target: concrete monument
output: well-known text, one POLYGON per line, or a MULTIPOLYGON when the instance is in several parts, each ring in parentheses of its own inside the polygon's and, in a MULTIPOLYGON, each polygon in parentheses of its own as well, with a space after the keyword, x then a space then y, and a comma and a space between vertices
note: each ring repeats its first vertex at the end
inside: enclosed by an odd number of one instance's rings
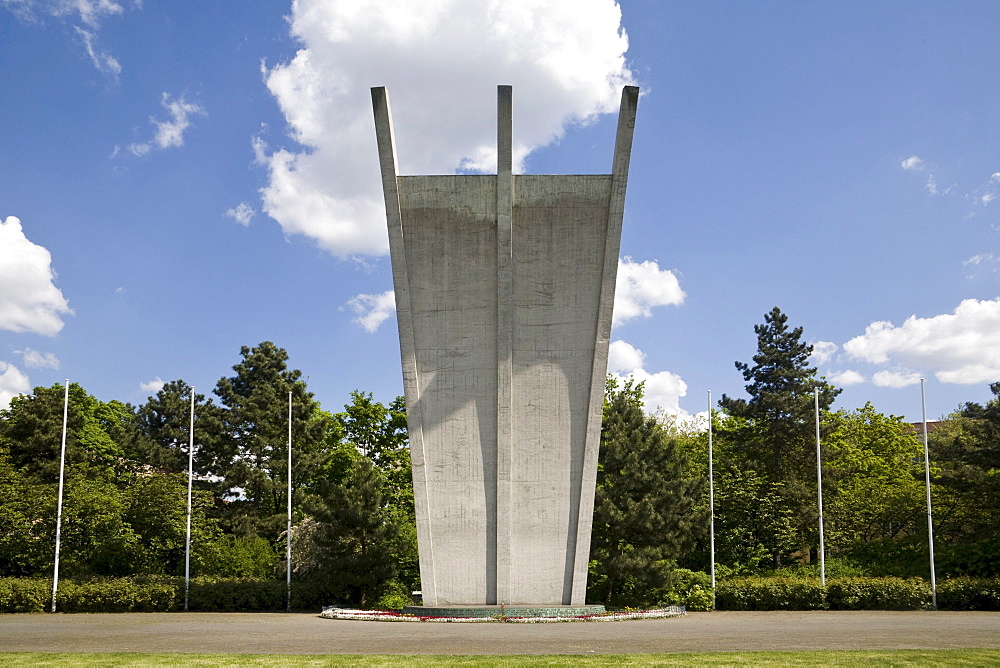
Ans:
POLYGON ((622 220, 638 88, 624 88, 611 175, 512 175, 512 99, 510 86, 498 87, 498 167, 496 175, 398 176, 388 96, 384 88, 371 89, 390 243, 412 462, 422 590, 424 606, 584 606, 603 400, 622 220))

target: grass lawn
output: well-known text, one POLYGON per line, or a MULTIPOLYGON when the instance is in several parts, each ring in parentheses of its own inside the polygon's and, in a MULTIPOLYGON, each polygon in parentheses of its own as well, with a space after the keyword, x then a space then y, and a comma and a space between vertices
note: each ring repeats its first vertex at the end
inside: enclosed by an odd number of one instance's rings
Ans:
POLYGON ((0 666, 148 666, 171 665, 204 666, 398 666, 402 664, 422 666, 621 666, 625 665, 646 666, 852 666, 861 665, 922 666, 1000 666, 1000 649, 962 649, 955 650, 822 651, 786 652, 736 652, 604 655, 454 656, 430 655, 263 655, 163 653, 60 653, 26 652, 0 653, 0 666))

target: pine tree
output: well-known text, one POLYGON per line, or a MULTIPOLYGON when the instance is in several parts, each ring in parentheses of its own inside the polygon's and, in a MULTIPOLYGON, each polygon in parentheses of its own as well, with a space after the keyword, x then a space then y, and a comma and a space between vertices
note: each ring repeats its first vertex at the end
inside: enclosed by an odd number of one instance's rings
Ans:
POLYGON ((814 392, 818 387, 820 411, 827 411, 841 390, 816 377, 817 368, 809 366, 809 358, 813 351, 813 346, 801 340, 803 328, 789 329, 786 316, 776 305, 764 318, 765 322, 753 328, 757 336, 758 350, 753 357, 753 365, 737 361, 735 365, 749 384, 744 386, 751 399, 733 398, 723 395, 718 405, 729 415, 741 419, 752 429, 742 434, 746 463, 766 475, 773 482, 789 482, 808 474, 814 453, 809 438, 815 431, 814 392))
POLYGON ((292 393, 293 489, 309 483, 310 478, 322 468, 327 421, 317 417, 320 413, 318 404, 306 387, 300 371, 287 369, 288 353, 268 340, 253 348, 241 347, 243 361, 233 367, 236 375, 218 380, 215 392, 224 408, 221 417, 223 432, 215 442, 209 444, 204 455, 206 468, 222 478, 217 490, 230 501, 229 528, 244 535, 258 534, 274 540, 283 528, 287 496, 288 392, 292 393))
POLYGON ((693 542, 695 535, 707 521, 696 508, 704 487, 704 480, 684 478, 685 459, 676 442, 667 435, 655 418, 645 415, 642 409, 642 385, 629 380, 619 389, 615 380, 608 378, 603 419, 591 549, 593 595, 608 603, 648 604, 657 602, 648 598, 665 585, 676 560, 693 542))

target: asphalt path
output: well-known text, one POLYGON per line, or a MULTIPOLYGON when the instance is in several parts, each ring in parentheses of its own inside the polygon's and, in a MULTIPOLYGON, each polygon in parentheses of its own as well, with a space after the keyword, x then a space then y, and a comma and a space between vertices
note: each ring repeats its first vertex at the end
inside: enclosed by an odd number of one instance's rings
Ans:
POLYGON ((640 621, 528 624, 472 623, 400 623, 330 620, 306 613, 141 613, 119 614, 0 614, 0 651, 169 652, 277 654, 561 654, 843 649, 911 649, 1000 648, 1000 612, 808 612, 730 612, 690 613, 682 617, 640 621))

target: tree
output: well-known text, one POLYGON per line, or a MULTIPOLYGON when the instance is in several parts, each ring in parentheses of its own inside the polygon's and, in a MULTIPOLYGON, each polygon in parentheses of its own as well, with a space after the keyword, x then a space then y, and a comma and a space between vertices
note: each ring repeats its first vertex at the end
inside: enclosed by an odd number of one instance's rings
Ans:
MULTIPOLYGON (((0 412, 0 438, 6 441, 11 463, 19 471, 40 481, 57 482, 62 436, 65 387, 59 383, 50 387, 36 387, 30 395, 21 395, 12 399, 8 408, 0 412)), ((66 465, 86 464, 90 475, 113 475, 127 453, 121 442, 123 430, 131 418, 132 407, 117 401, 106 404, 89 394, 76 382, 69 385, 69 400, 67 420, 66 465)))
POLYGON ((303 524, 304 535, 311 538, 311 545, 301 552, 298 572, 302 575, 320 577, 333 585, 333 589, 350 602, 362 606, 371 603, 385 586, 398 576, 401 561, 410 555, 400 554, 409 548, 407 541, 401 541, 403 520, 398 510, 390 505, 385 478, 369 459, 359 455, 345 481, 338 483, 329 480, 320 484, 319 492, 308 496, 305 503, 310 519, 303 524))
POLYGON ((606 603, 656 603, 648 599, 665 586, 676 561, 707 523, 703 513, 696 510, 704 490, 704 481, 685 477, 685 460, 676 441, 670 438, 655 418, 644 414, 642 407, 642 386, 629 378, 621 388, 610 376, 606 387, 591 546, 592 574, 591 591, 606 603))
MULTIPOLYGON (((137 409, 132 419, 130 434, 130 447, 142 461, 158 471, 176 473, 187 472, 191 405, 190 401, 192 388, 182 380, 174 380, 166 384, 137 409)), ((195 393, 195 470, 202 475, 208 473, 211 463, 211 454, 216 449, 209 443, 214 444, 221 430, 221 411, 210 399, 206 399, 204 394, 195 393)))
POLYGON ((284 527, 287 492, 288 392, 292 393, 293 488, 301 486, 316 471, 322 469, 323 447, 327 429, 323 421, 316 418, 319 406, 307 388, 300 371, 287 369, 288 353, 268 340, 253 348, 241 347, 242 361, 233 367, 236 375, 218 380, 215 392, 225 410, 221 413, 222 431, 217 441, 205 449, 206 468, 222 478, 216 489, 228 503, 227 522, 231 531, 245 535, 261 535, 273 541, 284 527))
POLYGON ((764 318, 765 322, 754 327, 759 350, 753 357, 753 365, 737 361, 735 365, 749 384, 745 386, 750 400, 723 395, 718 405, 729 415, 744 420, 741 424, 750 428, 742 436, 744 455, 748 463, 775 482, 799 479, 805 476, 815 461, 810 457, 809 436, 814 433, 814 390, 819 389, 820 411, 827 411, 841 390, 816 377, 817 369, 807 364, 814 347, 801 341, 803 328, 789 329, 786 316, 776 305, 764 318))
POLYGON ((985 404, 967 403, 929 435, 933 463, 935 535, 942 572, 994 577, 1000 575, 1000 383, 994 383, 989 386, 994 396, 985 404))
POLYGON ((404 397, 398 396, 388 407, 372 399, 371 393, 352 391, 351 402, 345 405, 344 411, 334 416, 347 443, 352 444, 358 452, 369 459, 385 476, 392 504, 404 510, 412 516, 414 511, 413 504, 412 471, 408 447, 408 436, 404 397))

